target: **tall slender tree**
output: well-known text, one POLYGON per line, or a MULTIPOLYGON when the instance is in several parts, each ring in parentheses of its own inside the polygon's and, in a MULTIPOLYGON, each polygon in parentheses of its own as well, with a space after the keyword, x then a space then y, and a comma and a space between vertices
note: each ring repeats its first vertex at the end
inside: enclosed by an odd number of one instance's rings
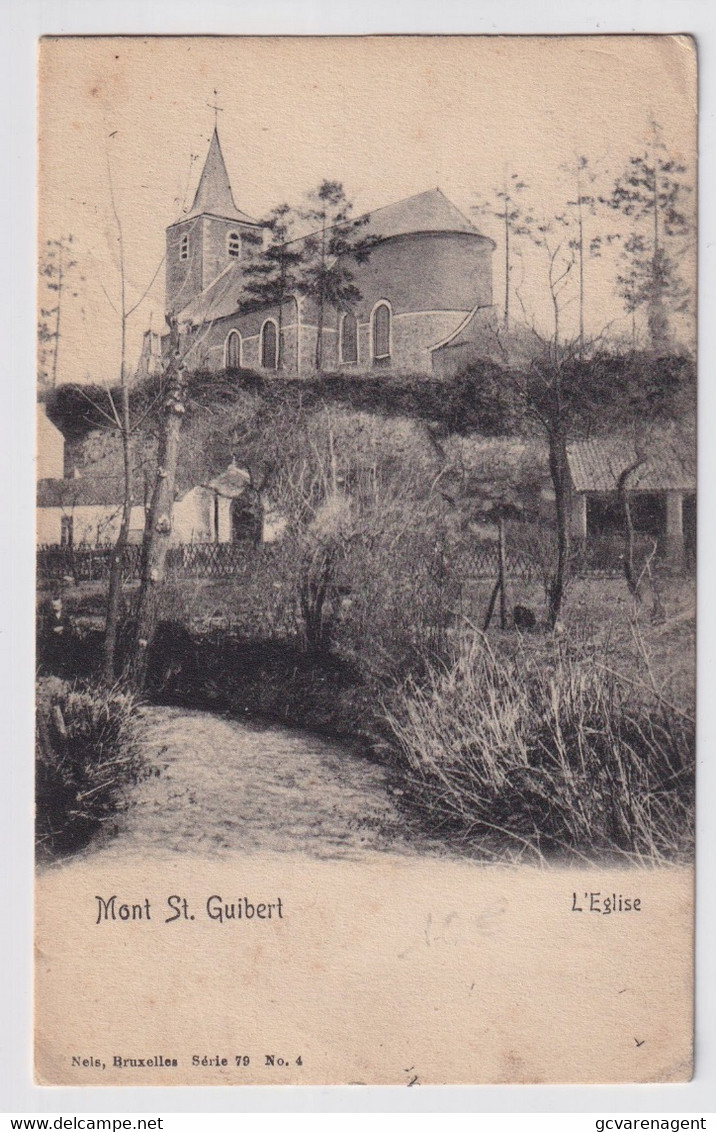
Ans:
POLYGON ((110 562, 103 655, 103 679, 111 683, 115 677, 116 654, 121 608, 123 556, 128 543, 133 501, 134 465, 132 443, 133 429, 130 410, 130 375, 127 363, 127 349, 126 342, 129 319, 146 298, 164 261, 163 256, 149 283, 139 298, 133 303, 128 302, 124 237, 124 231, 116 200, 110 158, 107 153, 107 173, 111 210, 116 233, 119 282, 118 302, 113 302, 103 285, 105 295, 118 318, 120 327, 119 388, 118 398, 110 387, 107 391, 112 417, 121 441, 123 477, 122 500, 119 529, 110 562))
POLYGON ((570 248, 575 253, 578 271, 578 337, 580 352, 585 350, 585 264, 588 259, 600 257, 603 240, 602 234, 596 233, 589 235, 586 226, 587 219, 595 217, 599 201, 593 189, 597 175, 588 157, 582 154, 577 156, 573 163, 566 167, 566 171, 573 180, 575 193, 567 202, 568 212, 574 231, 570 239, 570 248))
POLYGON ((352 217, 353 207, 340 182, 324 180, 315 191, 309 194, 309 204, 302 214, 303 218, 318 227, 315 231, 303 239, 303 259, 299 287, 300 293, 315 300, 317 312, 317 330, 315 360, 316 369, 322 373, 324 357, 324 331, 327 308, 351 307, 361 299, 361 293, 354 281, 353 265, 366 261, 378 241, 376 237, 366 234, 365 228, 371 218, 367 214, 356 219, 352 217))
MULTIPOLYGON (((63 303, 68 294, 75 299, 80 293, 75 288, 75 270, 79 263, 74 257, 74 237, 70 234, 66 237, 47 239, 39 269, 42 283, 50 296, 50 305, 40 305, 38 327, 39 350, 38 355, 39 381, 55 389, 57 382, 59 351, 62 323, 63 303)), ((85 278, 81 275, 78 282, 83 282, 85 278)))
POLYGON ((693 218, 688 203, 691 187, 686 179, 687 167, 667 152, 658 123, 652 121, 650 143, 644 152, 630 156, 626 170, 616 179, 610 196, 603 199, 605 204, 628 219, 632 226, 631 234, 622 239, 624 270, 618 274, 617 283, 627 311, 632 314, 645 306, 651 346, 656 353, 666 353, 672 345, 670 314, 688 309, 690 293, 682 278, 679 261, 693 229, 693 218))
POLYGON ((489 215, 501 223, 504 253, 504 283, 503 322, 506 329, 510 328, 513 260, 516 253, 515 240, 530 234, 534 219, 524 204, 522 197, 528 186, 516 172, 505 176, 502 187, 493 189, 491 199, 481 201, 472 210, 482 215, 489 215))
POLYGON ((274 208, 263 223, 269 234, 269 241, 263 252, 248 262, 243 269, 244 293, 240 309, 247 310, 254 307, 275 306, 278 312, 277 356, 277 370, 283 369, 283 309, 286 302, 299 289, 300 267, 304 258, 303 243, 293 239, 295 222, 295 216, 289 205, 285 203, 274 208))

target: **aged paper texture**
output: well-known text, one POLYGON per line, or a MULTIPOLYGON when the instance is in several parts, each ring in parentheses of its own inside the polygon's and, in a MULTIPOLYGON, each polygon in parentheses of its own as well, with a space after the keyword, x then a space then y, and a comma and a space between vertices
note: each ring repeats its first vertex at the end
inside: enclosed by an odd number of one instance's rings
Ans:
POLYGON ((696 52, 688 36, 477 37, 57 37, 40 42, 38 319, 36 1081, 48 1085, 617 1083, 687 1081, 692 1075, 696 476, 695 471, 696 52))

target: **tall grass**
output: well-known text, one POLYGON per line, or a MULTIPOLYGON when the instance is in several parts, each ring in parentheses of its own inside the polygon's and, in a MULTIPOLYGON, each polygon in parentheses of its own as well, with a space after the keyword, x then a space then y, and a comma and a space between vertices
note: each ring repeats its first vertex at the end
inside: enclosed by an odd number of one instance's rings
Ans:
POLYGON ((560 640, 549 650, 520 650, 513 657, 497 657, 484 636, 476 634, 461 639, 453 664, 432 668, 422 684, 409 680, 387 714, 397 745, 408 797, 433 829, 449 830, 461 841, 476 841, 502 855, 506 848, 519 857, 543 858, 547 856, 610 857, 653 862, 687 857, 692 848, 694 800, 694 722, 666 702, 655 688, 626 679, 602 665, 597 656, 578 653, 560 640))
POLYGON ((74 685, 52 677, 39 680, 36 713, 36 839, 38 851, 42 856, 62 855, 83 847, 103 824, 116 816, 125 806, 127 788, 151 772, 142 758, 139 741, 141 732, 136 713, 137 703, 133 696, 120 690, 74 685))

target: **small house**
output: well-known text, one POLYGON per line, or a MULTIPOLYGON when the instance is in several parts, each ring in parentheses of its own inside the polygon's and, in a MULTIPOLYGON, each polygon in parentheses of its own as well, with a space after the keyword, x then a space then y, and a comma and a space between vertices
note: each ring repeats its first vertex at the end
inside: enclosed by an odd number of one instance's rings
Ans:
MULTIPOLYGON (((276 522, 264 515, 258 493, 252 490, 248 471, 232 462, 226 470, 205 484, 191 486, 177 492, 172 513, 172 544, 182 544, 250 540, 255 542, 272 541, 276 536, 276 522)), ((37 545, 106 545, 116 540, 120 525, 124 485, 122 476, 85 474, 69 478, 46 477, 37 482, 37 545)), ((131 512, 129 543, 141 543, 152 484, 138 480, 132 489, 135 502, 131 512)))

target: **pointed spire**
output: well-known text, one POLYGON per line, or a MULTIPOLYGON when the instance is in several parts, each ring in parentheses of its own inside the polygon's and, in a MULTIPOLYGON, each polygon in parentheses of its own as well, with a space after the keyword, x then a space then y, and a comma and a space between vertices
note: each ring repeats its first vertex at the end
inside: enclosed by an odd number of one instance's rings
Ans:
POLYGON ((236 208, 216 126, 215 126, 204 166, 191 209, 184 218, 190 218, 205 214, 252 223, 256 222, 236 208))

